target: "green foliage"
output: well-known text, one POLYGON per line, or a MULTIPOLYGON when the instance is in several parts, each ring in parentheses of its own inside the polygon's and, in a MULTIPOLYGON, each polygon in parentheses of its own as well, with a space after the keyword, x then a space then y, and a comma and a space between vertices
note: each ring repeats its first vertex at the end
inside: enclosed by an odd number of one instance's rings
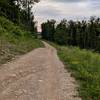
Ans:
POLYGON ((48 20, 47 22, 42 24, 41 27, 42 25, 42 38, 45 39, 52 41, 54 41, 54 37, 55 29, 55 20, 51 20, 51 21, 48 20))
POLYGON ((79 82, 80 83, 79 92, 83 99, 84 100, 100 100, 100 54, 89 51, 84 49, 82 50, 77 47, 68 47, 60 46, 53 44, 58 50, 58 54, 60 57, 64 62, 67 66, 66 68, 68 68, 72 71, 73 75, 79 82))
POLYGON ((32 29, 32 32, 35 26, 34 22, 33 19, 34 21, 34 16, 32 12, 31 12, 33 4, 35 3, 33 2, 38 2, 38 0, 0 0, 0 16, 3 16, 10 20, 19 25, 24 25, 22 26, 26 27, 26 29, 31 31, 32 29))
POLYGON ((43 46, 43 45, 39 40, 35 39, 35 38, 29 31, 25 31, 25 29, 21 28, 22 27, 16 25, 10 21, 3 17, 0 17, 0 64, 5 63, 5 62, 10 60, 16 56, 17 55, 25 54, 25 53, 30 51, 35 48, 37 48, 43 46))
POLYGON ((84 21, 86 20, 80 21, 75 21, 71 20, 67 22, 65 19, 60 22, 60 23, 56 25, 55 23, 53 26, 53 30, 54 30, 52 33, 51 29, 52 29, 51 25, 53 24, 47 22, 42 24, 43 28, 42 26, 42 37, 45 39, 52 41, 52 40, 57 43, 61 45, 70 45, 77 46, 81 48, 90 49, 95 51, 99 51, 100 53, 100 18, 91 17, 89 21, 84 21))
POLYGON ((66 33, 67 31, 66 24, 66 20, 62 20, 60 24, 58 24, 55 30, 54 37, 55 42, 61 45, 65 45, 64 44, 66 45, 67 44, 67 40, 68 36, 66 33))

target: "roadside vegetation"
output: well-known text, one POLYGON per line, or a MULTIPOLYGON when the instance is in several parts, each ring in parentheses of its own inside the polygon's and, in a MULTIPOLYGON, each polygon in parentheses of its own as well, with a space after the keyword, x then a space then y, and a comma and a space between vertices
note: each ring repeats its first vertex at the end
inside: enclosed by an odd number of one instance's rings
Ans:
POLYGON ((69 69, 69 71, 71 71, 73 77, 75 77, 79 84, 79 93, 83 100, 100 100, 100 54, 92 52, 92 51, 87 50, 78 48, 79 47, 75 47, 69 46, 70 47, 64 46, 60 46, 56 44, 51 43, 53 46, 57 48, 58 52, 58 54, 61 59, 64 63, 67 69, 69 69))
POLYGON ((0 64, 2 64, 10 60, 16 56, 19 55, 25 54, 25 53, 30 51, 36 48, 43 46, 43 45, 37 38, 36 40, 36 35, 37 31, 36 26, 34 19, 34 16, 31 10, 34 3, 38 3, 38 0, 1 0, 0 3, 0 64))
POLYGON ((10 60, 16 56, 19 55, 25 54, 25 53, 30 51, 34 49, 35 48, 37 48, 43 46, 43 44, 37 39, 35 39, 35 36, 30 33, 32 32, 28 31, 27 31, 21 27, 14 24, 14 23, 7 19, 3 17, 0 17, 0 64, 6 63, 5 62, 10 60))

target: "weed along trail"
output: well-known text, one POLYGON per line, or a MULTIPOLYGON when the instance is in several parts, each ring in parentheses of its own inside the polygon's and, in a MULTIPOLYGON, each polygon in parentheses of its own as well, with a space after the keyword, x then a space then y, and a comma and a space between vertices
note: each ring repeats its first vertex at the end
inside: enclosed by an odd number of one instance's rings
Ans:
POLYGON ((20 57, 20 58, 8 63, 1 66, 0 67, 0 100, 81 100, 78 96, 78 94, 76 90, 77 86, 75 82, 74 78, 72 78, 70 73, 64 69, 64 66, 62 62, 58 58, 56 49, 51 46, 45 42, 42 42, 45 44, 45 48, 39 48, 32 51, 27 54, 20 57))

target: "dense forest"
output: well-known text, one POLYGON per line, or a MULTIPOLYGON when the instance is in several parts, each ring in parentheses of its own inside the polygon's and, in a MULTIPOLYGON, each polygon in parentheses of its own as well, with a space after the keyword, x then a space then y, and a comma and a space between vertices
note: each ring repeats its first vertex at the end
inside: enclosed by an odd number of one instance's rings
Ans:
POLYGON ((3 16, 17 24, 22 26, 26 28, 31 31, 36 31, 35 21, 34 23, 33 19, 34 21, 34 16, 31 10, 34 3, 40 2, 37 0, 0 0, 0 16, 3 16))
POLYGON ((99 51, 100 53, 100 18, 93 17, 89 17, 91 18, 87 21, 86 20, 78 21, 74 21, 72 20, 68 21, 65 19, 64 19, 58 24, 57 25, 55 20, 49 20, 41 25, 42 29, 42 35, 43 39, 44 39, 55 42, 61 45, 66 45, 79 46, 80 48, 84 48, 93 50, 94 51, 99 51))

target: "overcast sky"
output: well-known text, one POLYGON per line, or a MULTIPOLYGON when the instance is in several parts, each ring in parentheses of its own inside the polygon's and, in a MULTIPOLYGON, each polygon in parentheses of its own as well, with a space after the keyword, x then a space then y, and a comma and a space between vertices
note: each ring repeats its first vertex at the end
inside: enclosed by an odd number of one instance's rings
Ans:
POLYGON ((69 19, 67 20, 72 19, 79 20, 85 18, 87 19, 88 18, 91 16, 96 16, 100 17, 100 0, 40 0, 40 2, 36 4, 35 5, 33 9, 33 11, 35 15, 35 20, 39 21, 38 22, 38 26, 40 26, 41 23, 46 21, 48 19, 56 19, 58 21, 64 18, 69 19))

